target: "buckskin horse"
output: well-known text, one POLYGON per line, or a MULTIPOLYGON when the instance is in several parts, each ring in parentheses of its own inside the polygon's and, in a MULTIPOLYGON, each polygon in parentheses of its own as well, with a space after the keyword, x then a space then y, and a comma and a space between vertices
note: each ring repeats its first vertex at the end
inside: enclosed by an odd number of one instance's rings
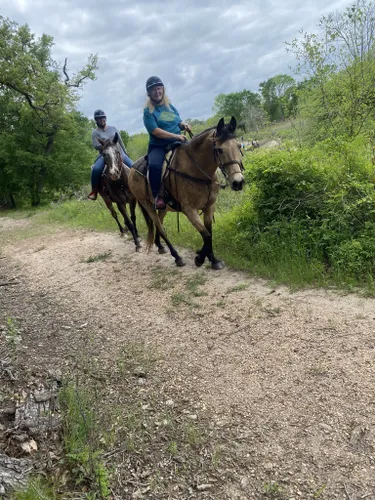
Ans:
POLYGON ((129 189, 127 173, 130 169, 122 163, 120 152, 117 145, 118 139, 117 132, 112 140, 106 140, 98 139, 102 146, 102 153, 105 161, 105 165, 101 180, 101 183, 98 191, 119 227, 121 235, 125 234, 125 229, 119 222, 116 211, 113 207, 113 202, 117 204, 118 209, 123 216, 125 224, 132 235, 137 251, 140 247, 140 239, 137 231, 135 210, 137 201, 129 189), (131 219, 129 218, 126 207, 127 202, 130 207, 131 219))
MULTIPOLYGON (((212 222, 218 193, 221 186, 218 180, 216 170, 220 169, 233 190, 238 191, 243 188, 244 181, 240 145, 235 137, 236 121, 232 116, 230 123, 225 125, 223 117, 218 123, 217 127, 209 128, 177 148, 173 158, 163 177, 163 181, 167 199, 172 200, 172 207, 168 206, 167 210, 176 210, 182 212, 201 235, 203 240, 203 246, 197 253, 195 260, 196 266, 201 267, 207 256, 213 269, 222 269, 225 264, 214 256, 212 244, 212 222), (203 224, 200 218, 198 211, 203 212, 203 224)), ((160 254, 166 251, 160 240, 160 235, 166 243, 178 267, 186 264, 170 242, 162 225, 166 211, 155 212, 151 191, 147 179, 147 175, 141 170, 145 163, 145 156, 135 162, 129 173, 128 179, 129 187, 139 203, 148 227, 147 247, 148 251, 155 242, 160 254), (156 236, 154 240, 154 226, 156 226, 156 236)))

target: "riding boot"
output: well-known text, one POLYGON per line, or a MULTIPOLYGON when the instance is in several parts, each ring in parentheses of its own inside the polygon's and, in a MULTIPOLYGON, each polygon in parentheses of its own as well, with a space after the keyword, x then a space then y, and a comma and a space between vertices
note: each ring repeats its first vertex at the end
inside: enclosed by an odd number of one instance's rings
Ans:
POLYGON ((93 189, 89 195, 88 194, 88 199, 96 201, 95 200, 97 199, 97 195, 98 193, 97 189, 93 189))
POLYGON ((165 194, 164 190, 164 186, 163 182, 161 182, 158 194, 155 200, 155 209, 160 210, 165 210, 166 208, 166 204, 164 198, 164 194, 165 194))

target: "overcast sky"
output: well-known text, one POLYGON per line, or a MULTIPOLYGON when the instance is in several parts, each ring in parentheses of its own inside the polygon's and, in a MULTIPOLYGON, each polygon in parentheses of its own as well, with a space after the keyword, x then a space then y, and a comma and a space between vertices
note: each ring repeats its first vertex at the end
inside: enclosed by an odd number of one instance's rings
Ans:
POLYGON ((346 0, 283 0, 174 0, 108 0, 102 1, 84 0, 0 0, 0 14, 20 24, 28 23, 32 32, 38 35, 45 33, 54 36, 55 44, 53 54, 55 59, 62 62, 66 56, 71 73, 83 66, 90 54, 99 54, 99 68, 96 81, 86 84, 79 107, 89 118, 97 107, 105 109, 109 123, 133 133, 144 131, 142 117, 145 98, 145 80, 152 75, 157 75, 163 80, 170 98, 179 111, 182 118, 206 118, 211 115, 214 98, 220 93, 228 93, 247 89, 257 92, 261 82, 281 73, 293 74, 289 68, 294 62, 293 57, 286 52, 284 42, 297 37, 300 29, 316 32, 318 18, 330 12, 341 11, 353 2, 346 0))

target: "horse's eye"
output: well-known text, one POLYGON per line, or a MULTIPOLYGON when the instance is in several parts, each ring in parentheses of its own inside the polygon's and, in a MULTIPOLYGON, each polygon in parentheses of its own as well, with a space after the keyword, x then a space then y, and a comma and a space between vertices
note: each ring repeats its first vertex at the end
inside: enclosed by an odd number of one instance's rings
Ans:
POLYGON ((218 153, 221 153, 219 154, 223 153, 223 149, 221 148, 217 148, 218 153))

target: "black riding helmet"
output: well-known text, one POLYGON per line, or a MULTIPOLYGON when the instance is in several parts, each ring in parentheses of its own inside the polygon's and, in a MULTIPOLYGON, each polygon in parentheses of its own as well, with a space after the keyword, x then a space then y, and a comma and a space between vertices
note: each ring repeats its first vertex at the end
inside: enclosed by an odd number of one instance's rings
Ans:
POLYGON ((146 91, 149 92, 149 91, 152 87, 159 86, 163 86, 164 88, 164 85, 160 78, 156 76, 152 76, 148 78, 146 82, 146 91))
POLYGON ((104 111, 100 109, 96 109, 98 110, 95 110, 94 115, 94 120, 96 121, 101 118, 106 118, 106 115, 104 111))

